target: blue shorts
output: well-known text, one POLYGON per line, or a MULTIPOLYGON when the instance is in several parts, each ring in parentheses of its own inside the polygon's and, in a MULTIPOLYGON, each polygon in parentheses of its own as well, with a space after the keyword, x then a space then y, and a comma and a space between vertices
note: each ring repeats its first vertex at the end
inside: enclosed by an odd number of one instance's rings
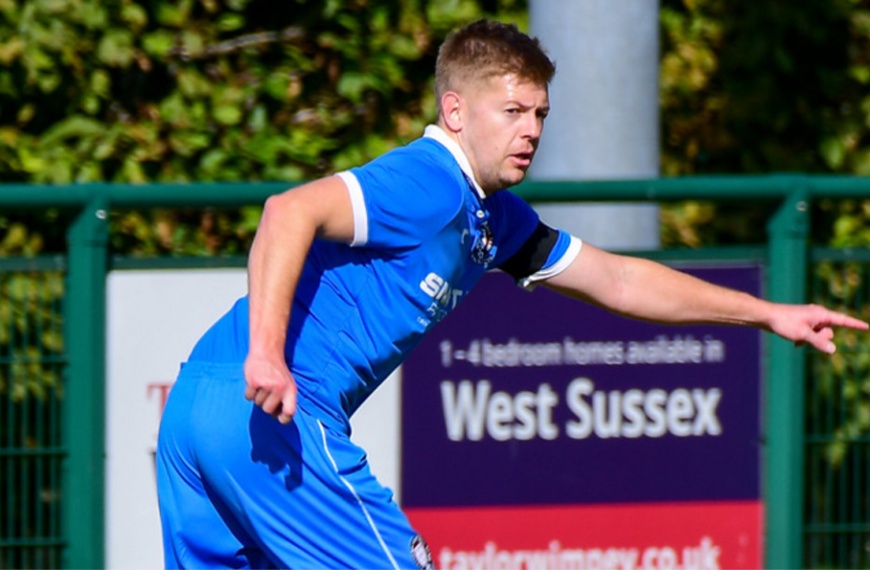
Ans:
POLYGON ((191 363, 185 365, 172 389, 161 422, 157 453, 158 488, 166 567, 171 568, 243 567, 326 568, 431 568, 429 552, 391 496, 392 492, 381 485, 371 473, 363 450, 351 442, 347 434, 328 427, 300 406, 292 423, 284 426, 244 398, 245 384, 241 365, 191 363))

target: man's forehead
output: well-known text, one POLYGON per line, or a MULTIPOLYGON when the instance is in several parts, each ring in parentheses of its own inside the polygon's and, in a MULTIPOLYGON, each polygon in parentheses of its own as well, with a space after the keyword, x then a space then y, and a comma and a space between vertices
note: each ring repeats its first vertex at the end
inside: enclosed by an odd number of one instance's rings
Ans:
POLYGON ((507 100, 520 99, 531 99, 548 101, 548 86, 522 76, 516 73, 492 73, 484 76, 480 76, 471 81, 466 82, 464 91, 470 94, 474 92, 501 97, 507 100))

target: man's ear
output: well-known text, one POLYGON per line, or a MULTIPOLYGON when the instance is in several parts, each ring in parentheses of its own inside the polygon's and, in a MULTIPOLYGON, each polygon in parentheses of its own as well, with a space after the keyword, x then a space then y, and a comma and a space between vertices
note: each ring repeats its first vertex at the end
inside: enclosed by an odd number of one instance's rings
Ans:
POLYGON ((463 102, 460 95, 453 91, 448 91, 441 97, 441 111, 445 125, 450 131, 457 132, 462 131, 463 121, 461 110, 463 102))

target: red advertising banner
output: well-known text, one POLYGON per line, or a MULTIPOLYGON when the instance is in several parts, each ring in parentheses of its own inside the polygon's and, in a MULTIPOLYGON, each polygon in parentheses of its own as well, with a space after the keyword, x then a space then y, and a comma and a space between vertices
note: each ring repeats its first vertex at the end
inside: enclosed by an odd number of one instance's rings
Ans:
POLYGON ((569 506, 414 508, 406 509, 416 528, 428 541, 437 568, 442 570, 479 568, 494 569, 615 569, 676 570, 749 569, 762 567, 761 537, 762 507, 759 501, 711 502, 569 506))

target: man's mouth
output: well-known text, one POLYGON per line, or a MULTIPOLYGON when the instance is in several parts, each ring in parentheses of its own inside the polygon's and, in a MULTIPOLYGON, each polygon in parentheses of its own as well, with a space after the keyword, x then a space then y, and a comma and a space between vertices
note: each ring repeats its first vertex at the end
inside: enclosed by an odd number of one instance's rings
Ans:
POLYGON ((530 165, 533 157, 533 153, 518 153, 511 156, 514 163, 519 167, 524 168, 528 168, 530 165))

